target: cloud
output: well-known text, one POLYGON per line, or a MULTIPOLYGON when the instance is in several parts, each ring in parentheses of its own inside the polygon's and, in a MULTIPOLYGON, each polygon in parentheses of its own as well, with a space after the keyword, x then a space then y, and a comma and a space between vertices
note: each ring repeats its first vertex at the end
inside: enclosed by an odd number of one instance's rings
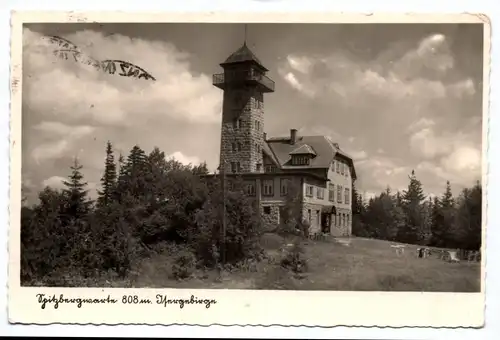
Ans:
MULTIPOLYGON (((427 183, 426 190, 432 192, 443 189, 438 180, 453 179, 457 185, 466 186, 472 184, 471 180, 480 174, 481 158, 480 125, 481 113, 477 81, 457 68, 456 56, 452 50, 449 38, 443 34, 436 33, 425 36, 411 44, 407 41, 402 44, 390 45, 373 58, 363 58, 347 49, 339 48, 329 53, 321 55, 293 54, 281 61, 279 75, 315 107, 322 105, 331 111, 331 126, 326 119, 323 131, 334 130, 344 135, 356 135, 356 140, 344 139, 344 148, 354 157, 359 177, 358 186, 363 186, 370 191, 382 190, 389 184, 395 187, 404 187, 408 180, 407 175, 414 169, 420 169, 423 182, 427 183)), ((321 120, 320 115, 310 119, 321 120)))
POLYGON ((60 122, 49 122, 45 121, 33 127, 33 129, 50 134, 54 134, 58 135, 63 136, 71 135, 77 138, 87 135, 93 132, 95 128, 91 126, 87 126, 83 125, 79 126, 71 126, 64 124, 60 122))
POLYGON ((175 152, 169 156, 169 158, 173 158, 181 163, 185 165, 189 165, 189 164, 193 165, 197 165, 201 163, 201 161, 198 157, 194 156, 190 157, 185 155, 181 152, 179 151, 177 151, 175 152))
POLYGON ((60 176, 53 176, 47 179, 42 182, 43 187, 50 187, 54 189, 62 189, 65 187, 63 182, 68 180, 68 179, 60 176))
POLYGON ((313 65, 309 58, 303 57, 301 57, 287 56, 287 60, 291 68, 302 73, 309 73, 310 70, 313 65))
POLYGON ((48 117, 69 121, 89 120, 97 124, 111 124, 132 125, 141 120, 167 115, 174 119, 209 123, 218 122, 220 118, 221 98, 220 93, 211 85, 211 77, 205 74, 194 74, 190 67, 188 55, 178 50, 174 45, 164 42, 133 39, 117 34, 106 37, 100 33, 92 31, 81 31, 65 37, 81 48, 85 53, 98 60, 113 59, 124 60, 144 68, 158 80, 154 82, 135 78, 118 76, 96 71, 93 67, 70 60, 62 60, 55 57, 52 52, 56 48, 36 33, 25 29, 24 38, 24 73, 28 80, 23 95, 23 104, 30 108, 34 108, 48 117))

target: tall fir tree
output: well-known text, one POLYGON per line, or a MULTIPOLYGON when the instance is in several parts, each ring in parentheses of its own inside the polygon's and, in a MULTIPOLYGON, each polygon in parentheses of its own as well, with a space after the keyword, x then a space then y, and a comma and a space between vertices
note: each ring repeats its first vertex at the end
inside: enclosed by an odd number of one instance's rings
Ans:
POLYGON ((421 242, 424 238, 426 233, 425 226, 422 204, 425 199, 421 182, 417 178, 413 169, 410 176, 409 175, 410 182, 407 189, 403 193, 402 199, 403 207, 406 217, 405 226, 398 231, 398 240, 402 242, 411 243, 415 244, 421 242))
POLYGON ((452 208, 454 205, 454 201, 451 189, 451 186, 449 181, 446 182, 446 187, 445 192, 442 197, 440 201, 441 202, 441 206, 446 209, 447 208, 452 208))
POLYGON ((114 159, 112 144, 109 140, 106 146, 106 150, 105 167, 103 175, 101 178, 101 183, 102 191, 98 191, 98 206, 102 207, 104 206, 108 206, 112 200, 116 189, 117 173, 117 166, 114 159))
POLYGON ((66 187, 63 191, 66 197, 66 202, 64 211, 65 221, 83 219, 90 211, 92 203, 88 198, 88 190, 86 190, 87 184, 84 180, 83 174, 81 172, 82 166, 76 157, 72 166, 70 167, 71 171, 68 180, 62 182, 66 187))

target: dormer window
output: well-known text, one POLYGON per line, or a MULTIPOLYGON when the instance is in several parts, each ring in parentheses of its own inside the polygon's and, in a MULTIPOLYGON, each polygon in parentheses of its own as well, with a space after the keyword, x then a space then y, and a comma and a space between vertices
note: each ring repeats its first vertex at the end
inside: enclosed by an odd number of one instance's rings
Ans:
POLYGON ((291 152, 290 153, 291 159, 291 163, 292 165, 301 166, 309 165, 311 161, 316 155, 315 151, 308 145, 307 144, 303 144, 291 152))
POLYGON ((310 160, 310 156, 306 155, 295 155, 293 156, 292 157, 292 165, 309 165, 310 160))

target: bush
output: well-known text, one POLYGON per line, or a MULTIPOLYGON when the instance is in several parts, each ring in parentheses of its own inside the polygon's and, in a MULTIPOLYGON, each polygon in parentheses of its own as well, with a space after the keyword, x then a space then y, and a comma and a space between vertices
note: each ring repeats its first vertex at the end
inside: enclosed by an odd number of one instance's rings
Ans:
POLYGON ((192 276, 196 268, 196 258, 194 254, 190 251, 186 249, 180 252, 175 258, 174 263, 172 266, 172 274, 175 279, 186 279, 192 276))
POLYGON ((307 261, 304 256, 304 251, 302 246, 297 241, 293 246, 291 250, 289 250, 285 257, 281 261, 281 267, 292 271, 295 273, 303 273, 307 271, 307 261))
POLYGON ((226 230, 223 238, 222 231, 222 218, 223 196, 218 186, 214 185, 202 209, 198 210, 196 214, 196 222, 190 231, 192 242, 197 258, 207 267, 216 267, 225 256, 225 263, 234 264, 249 259, 262 259, 262 249, 260 242, 261 231, 255 208, 245 193, 241 190, 239 184, 235 183, 232 190, 227 192, 225 196, 226 230))

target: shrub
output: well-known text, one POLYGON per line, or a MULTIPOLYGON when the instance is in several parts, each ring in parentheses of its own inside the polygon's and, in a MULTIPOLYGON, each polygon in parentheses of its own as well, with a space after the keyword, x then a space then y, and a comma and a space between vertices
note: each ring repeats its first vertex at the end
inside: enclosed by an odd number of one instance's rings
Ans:
POLYGON ((304 252, 303 248, 299 242, 296 242, 292 247, 292 249, 288 251, 285 257, 281 261, 281 266, 286 269, 293 271, 295 273, 303 273, 307 271, 307 261, 304 256, 304 252))
POLYGON ((216 185, 213 185, 207 200, 203 206, 196 214, 196 223, 190 232, 192 236, 192 243, 197 257, 205 266, 216 267, 225 255, 225 263, 235 264, 246 259, 262 259, 262 248, 260 244, 260 237, 261 231, 255 207, 236 181, 231 191, 227 191, 224 203, 220 188, 216 185), (224 237, 222 233, 223 218, 222 211, 223 203, 225 206, 225 214, 226 228, 224 237))
POLYGON ((178 254, 175 258, 174 263, 172 266, 172 274, 175 279, 184 279, 188 278, 192 276, 195 270, 196 266, 196 258, 192 251, 185 249, 178 254))

